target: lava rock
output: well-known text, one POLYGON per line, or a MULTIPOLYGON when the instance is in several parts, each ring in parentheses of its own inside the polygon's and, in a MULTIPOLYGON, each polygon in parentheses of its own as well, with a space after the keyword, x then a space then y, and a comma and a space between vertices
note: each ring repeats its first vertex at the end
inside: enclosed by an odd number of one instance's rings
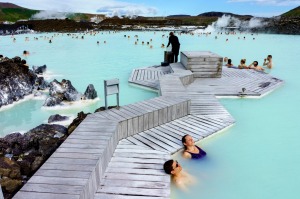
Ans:
POLYGON ((77 119, 76 117, 68 127, 68 134, 71 134, 77 127, 90 113, 85 114, 85 113, 81 111, 81 113, 80 111, 77 115, 77 119))
POLYGON ((43 77, 37 77, 35 81, 34 88, 37 90, 44 90, 48 88, 49 87, 49 83, 43 79, 45 78, 43 77))
POLYGON ((49 93, 51 97, 54 97, 59 98, 63 100, 70 101, 76 101, 81 99, 82 94, 79 93, 73 86, 71 82, 71 81, 63 79, 61 83, 56 80, 56 79, 51 82, 50 81, 50 86, 49 93))
POLYGON ((93 99, 97 98, 97 92, 94 87, 93 84, 89 84, 84 94, 85 99, 93 99))
POLYGON ((38 74, 42 74, 46 71, 47 67, 48 66, 45 65, 41 66, 34 66, 32 67, 34 72, 34 73, 38 74))
POLYGON ((8 178, 4 178, 0 180, 2 189, 4 192, 13 193, 22 185, 22 180, 17 180, 8 178))
POLYGON ((43 105, 43 106, 52 107, 60 104, 62 101, 60 98, 52 97, 48 97, 45 101, 43 105))
POLYGON ((6 177, 18 179, 21 178, 21 174, 20 167, 15 161, 5 157, 1 157, 0 160, 0 174, 3 178, 4 175, 6 177))
POLYGON ((20 63, 19 64, 19 59, 20 58, 16 57, 15 58, 0 62, 0 107, 4 105, 7 105, 19 100, 20 99, 24 98, 24 96, 32 93, 33 89, 34 80, 36 79, 36 75, 31 72, 28 68, 28 67, 20 63))
POLYGON ((29 139, 29 141, 30 147, 31 145, 33 149, 36 149, 41 156, 47 157, 53 153, 56 149, 64 140, 67 137, 58 138, 57 134, 60 134, 67 135, 67 128, 63 126, 54 124, 52 125, 46 124, 42 124, 37 127, 33 129, 32 129, 23 135, 29 139))
POLYGON ((56 115, 51 115, 48 119, 48 123, 51 123, 60 121, 64 121, 70 118, 66 116, 62 116, 58 114, 54 114, 56 115))
POLYGON ((71 81, 63 79, 61 83, 64 88, 65 88, 66 92, 64 94, 66 100, 69 101, 76 101, 81 99, 82 95, 83 94, 81 94, 75 89, 71 83, 71 81))

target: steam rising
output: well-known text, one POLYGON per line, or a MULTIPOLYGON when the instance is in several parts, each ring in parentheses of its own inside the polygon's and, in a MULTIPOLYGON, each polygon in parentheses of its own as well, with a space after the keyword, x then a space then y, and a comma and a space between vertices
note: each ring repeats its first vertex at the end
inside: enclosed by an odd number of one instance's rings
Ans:
POLYGON ((64 19, 68 17, 69 13, 62 12, 52 11, 42 11, 32 16, 32 19, 64 19))
POLYGON ((246 31, 255 28, 259 28, 264 26, 267 25, 267 22, 264 22, 259 18, 254 17, 252 18, 248 21, 243 21, 235 17, 228 15, 224 15, 220 18, 218 18, 218 20, 210 25, 204 30, 199 30, 196 32, 212 32, 221 31, 222 29, 231 28, 246 31))

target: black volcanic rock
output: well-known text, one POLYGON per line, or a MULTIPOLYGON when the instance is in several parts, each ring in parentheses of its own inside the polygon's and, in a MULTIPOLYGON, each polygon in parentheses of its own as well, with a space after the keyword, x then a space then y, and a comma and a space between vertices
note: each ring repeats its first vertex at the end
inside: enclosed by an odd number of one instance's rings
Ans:
POLYGON ((1 155, 0 160, 0 173, 1 177, 0 181, 5 198, 11 198, 20 188, 35 172, 50 156, 60 145, 67 137, 67 128, 60 125, 55 125, 43 124, 29 131, 23 135, 19 133, 15 133, 8 135, 3 138, 0 138, 0 151, 1 155))
POLYGON ((51 123, 60 121, 64 121, 68 119, 70 117, 64 116, 62 116, 58 114, 54 114, 56 115, 51 115, 48 119, 48 123, 51 123))
POLYGON ((47 88, 48 84, 43 77, 39 77, 31 70, 28 67, 25 60, 23 60, 19 57, 15 57, 11 59, 5 57, 0 63, 0 108, 4 105, 12 104, 14 102, 24 98, 27 95, 33 93, 34 90, 43 90, 47 88))
POLYGON ((59 99, 69 101, 75 101, 80 100, 82 96, 73 86, 71 82, 71 81, 63 79, 62 82, 58 82, 57 80, 52 80, 54 81, 50 82, 50 87, 49 91, 50 97, 58 98, 59 99))
POLYGON ((46 71, 47 67, 48 66, 44 65, 42 66, 33 66, 33 69, 34 73, 38 74, 42 74, 46 71))
POLYGON ((77 127, 90 113, 85 114, 85 113, 81 111, 81 113, 80 111, 77 115, 77 119, 76 117, 68 127, 68 134, 71 134, 77 127))
POLYGON ((37 90, 44 90, 48 88, 49 87, 49 83, 43 79, 45 78, 43 77, 37 77, 35 81, 34 88, 37 90))
POLYGON ((93 99, 97 98, 97 92, 94 87, 93 84, 89 84, 84 94, 85 99, 93 99))
POLYGON ((62 99, 61 98, 53 97, 48 97, 45 101, 43 105, 43 106, 52 107, 58 105, 62 102, 62 99))
POLYGON ((20 57, 15 57, 11 59, 7 59, 4 61, 0 62, 0 107, 4 105, 7 105, 13 103, 13 102, 23 98, 27 95, 32 93, 34 88, 35 81, 37 77, 28 67, 27 65, 22 64, 22 61, 20 57))

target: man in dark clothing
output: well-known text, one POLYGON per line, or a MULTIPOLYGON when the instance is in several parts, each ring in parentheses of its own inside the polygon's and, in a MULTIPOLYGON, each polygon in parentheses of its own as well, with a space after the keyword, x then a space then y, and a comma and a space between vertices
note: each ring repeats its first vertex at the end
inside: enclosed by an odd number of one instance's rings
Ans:
POLYGON ((170 32, 169 37, 169 42, 167 46, 168 48, 171 43, 172 45, 172 52, 175 57, 175 64, 178 60, 179 51, 180 47, 180 44, 177 36, 175 36, 173 32, 170 32))

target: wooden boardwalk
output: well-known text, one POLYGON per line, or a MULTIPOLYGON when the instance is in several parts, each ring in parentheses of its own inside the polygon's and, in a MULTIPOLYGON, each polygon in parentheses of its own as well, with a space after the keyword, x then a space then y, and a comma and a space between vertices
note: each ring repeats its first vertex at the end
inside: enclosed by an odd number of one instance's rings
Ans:
POLYGON ((108 199, 119 198, 126 199, 139 198, 144 199, 163 198, 165 199, 170 198, 170 176, 165 174, 163 167, 164 162, 171 159, 171 155, 182 148, 181 138, 186 134, 190 134, 194 140, 198 141, 206 137, 227 127, 233 123, 224 122, 220 119, 204 116, 199 116, 189 115, 184 117, 162 125, 137 134, 120 141, 115 151, 102 180, 95 195, 94 199, 108 199))
POLYGON ((164 67, 158 66, 151 66, 153 67, 149 67, 136 69, 133 70, 130 77, 128 81, 131 83, 157 90, 159 90, 159 78, 164 75, 172 72, 169 66, 164 67))
POLYGON ((165 199, 170 198, 170 176, 165 174, 162 169, 165 161, 171 158, 172 154, 182 149, 181 139, 183 135, 190 134, 196 142, 202 139, 232 125, 235 121, 230 114, 219 102, 216 96, 253 96, 260 97, 272 91, 284 82, 265 73, 249 70, 242 70, 223 68, 222 78, 208 78, 194 79, 193 74, 185 69, 179 62, 168 67, 151 67, 133 70, 129 82, 158 90, 161 96, 156 98, 124 106, 118 109, 113 109, 88 115, 87 117, 26 184, 15 196, 16 199, 94 199, 165 199))

